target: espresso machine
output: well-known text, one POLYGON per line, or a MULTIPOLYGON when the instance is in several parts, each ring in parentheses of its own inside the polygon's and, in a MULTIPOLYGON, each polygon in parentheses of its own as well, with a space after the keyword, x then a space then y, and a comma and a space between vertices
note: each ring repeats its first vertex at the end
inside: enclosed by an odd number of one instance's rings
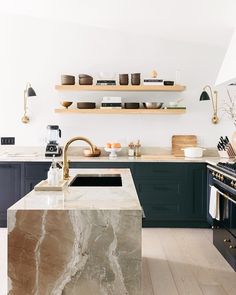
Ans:
POLYGON ((48 133, 47 138, 47 143, 45 155, 46 157, 61 156, 62 152, 62 149, 59 145, 59 138, 61 138, 61 130, 60 130, 58 125, 48 125, 47 128, 48 133))

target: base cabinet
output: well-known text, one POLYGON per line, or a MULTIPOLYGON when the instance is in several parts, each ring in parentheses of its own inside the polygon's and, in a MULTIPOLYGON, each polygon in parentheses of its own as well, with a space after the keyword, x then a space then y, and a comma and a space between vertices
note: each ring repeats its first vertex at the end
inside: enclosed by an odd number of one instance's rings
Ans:
MULTIPOLYGON (((204 163, 156 163, 148 162, 144 163, 130 162, 70 162, 70 168, 129 168, 131 171, 139 199, 144 212, 143 227, 208 227, 207 218, 207 189, 206 166, 204 163)), ((25 162, 23 163, 7 163, 0 164, 0 226, 6 226, 6 215, 7 209, 21 197, 31 191, 38 182, 47 178, 47 172, 51 162, 25 162)))
POLYGON ((0 227, 6 227, 7 223, 7 208, 8 208, 12 205, 19 200, 22 195, 21 186, 21 165, 19 164, 5 163, 0 163, 0 227))
POLYGON ((206 189, 206 165, 202 163, 141 163, 139 164, 135 164, 134 174, 134 178, 138 195, 146 216, 143 222, 143 227, 209 227, 206 218, 206 204, 207 200, 206 189))

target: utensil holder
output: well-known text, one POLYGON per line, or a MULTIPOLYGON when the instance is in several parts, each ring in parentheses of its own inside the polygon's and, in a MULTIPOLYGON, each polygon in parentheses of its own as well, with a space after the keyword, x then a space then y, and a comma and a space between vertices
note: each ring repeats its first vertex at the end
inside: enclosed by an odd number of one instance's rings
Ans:
POLYGON ((236 155, 231 144, 229 142, 226 146, 226 150, 220 151, 218 149, 218 152, 221 158, 225 158, 229 159, 234 158, 236 157, 236 155))

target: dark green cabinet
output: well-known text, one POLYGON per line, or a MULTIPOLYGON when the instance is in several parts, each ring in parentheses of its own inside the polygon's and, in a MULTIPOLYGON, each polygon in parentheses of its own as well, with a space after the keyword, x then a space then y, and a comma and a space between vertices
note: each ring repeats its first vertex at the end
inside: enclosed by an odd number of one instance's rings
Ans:
MULTIPOLYGON (((107 162, 70 162, 70 168, 93 168, 97 169, 102 168, 130 168, 141 205, 146 216, 143 220, 143 227, 204 227, 208 226, 207 219, 207 187, 206 164, 202 163, 196 163, 140 162, 107 162)), ((15 163, 1 164, 0 169, 0 226, 6 226, 6 210, 22 196, 31 191, 38 182, 47 178, 47 172, 51 162, 25 162, 16 164, 15 163)))
POLYGON ((146 227, 207 227, 206 214, 206 165, 202 163, 142 163, 138 164, 135 164, 134 177, 136 187, 139 198, 145 213, 146 218, 143 221, 143 226, 146 227))
POLYGON ((21 165, 19 164, 7 163, 0 163, 0 226, 2 227, 6 227, 7 223, 7 209, 12 205, 19 200, 22 194, 21 187, 21 165))

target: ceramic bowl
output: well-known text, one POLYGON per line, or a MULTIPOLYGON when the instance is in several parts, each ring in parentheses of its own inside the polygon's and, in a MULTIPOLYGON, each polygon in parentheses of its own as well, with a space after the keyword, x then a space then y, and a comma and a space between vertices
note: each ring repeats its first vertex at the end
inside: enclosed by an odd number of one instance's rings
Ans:
POLYGON ((61 101, 60 103, 63 107, 67 108, 71 105, 72 105, 73 102, 69 101, 61 101))

